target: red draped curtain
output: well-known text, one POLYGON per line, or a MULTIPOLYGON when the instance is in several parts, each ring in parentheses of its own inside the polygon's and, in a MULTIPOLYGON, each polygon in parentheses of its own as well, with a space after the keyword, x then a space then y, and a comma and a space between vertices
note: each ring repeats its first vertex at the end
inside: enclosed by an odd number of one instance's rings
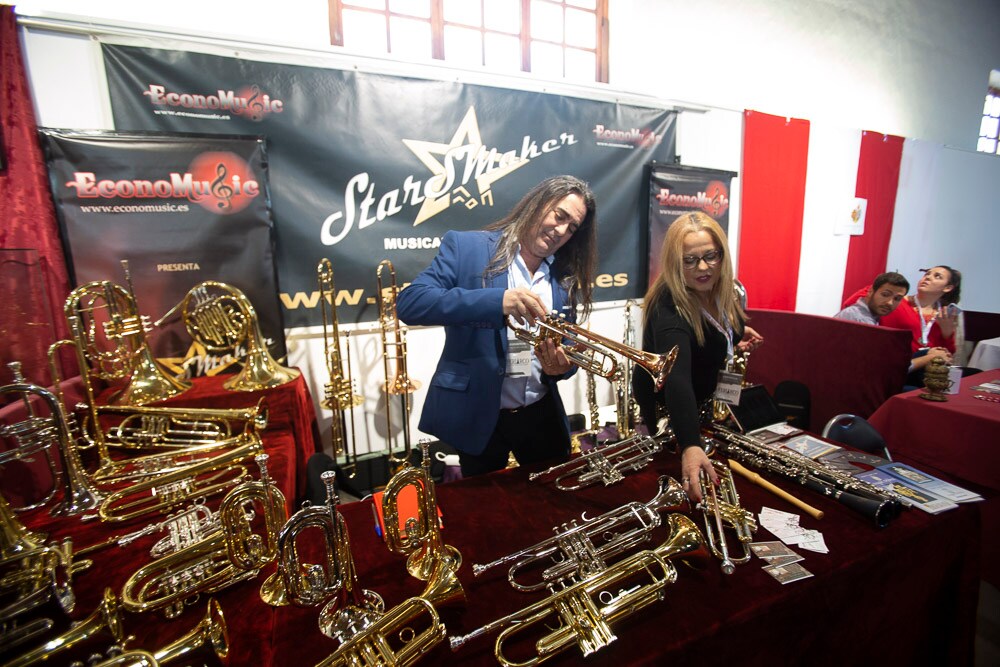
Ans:
POLYGON ((892 227, 904 138, 867 131, 862 134, 856 185, 856 196, 867 200, 867 205, 864 234, 851 237, 842 295, 842 301, 858 289, 871 284, 874 277, 886 270, 888 250, 892 227))
POLYGON ((50 382, 46 353, 48 346, 57 338, 66 338, 68 331, 61 307, 69 291, 69 280, 57 222, 47 182, 46 167, 37 137, 37 127, 24 65, 13 6, 3 5, 0 9, 0 128, 2 132, 3 168, 0 172, 0 291, 0 384, 9 383, 11 376, 6 364, 12 361, 21 361, 26 378, 33 383, 49 386, 50 382), (30 252, 13 252, 26 249, 30 252))
POLYGON ((744 135, 740 229, 739 238, 739 278, 747 288, 749 307, 782 310, 795 310, 801 245, 803 213, 810 124, 807 120, 785 118, 748 110, 744 114, 744 135))

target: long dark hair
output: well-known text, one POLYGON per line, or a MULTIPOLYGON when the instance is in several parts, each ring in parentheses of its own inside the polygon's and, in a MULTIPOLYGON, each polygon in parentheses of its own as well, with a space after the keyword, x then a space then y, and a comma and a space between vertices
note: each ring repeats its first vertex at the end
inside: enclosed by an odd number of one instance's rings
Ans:
POLYGON ((553 208, 566 196, 576 194, 582 198, 586 209, 586 213, 579 227, 565 244, 556 252, 551 269, 554 280, 558 281, 567 291, 570 303, 575 307, 582 306, 584 319, 590 314, 592 293, 597 265, 596 218, 596 200, 588 184, 573 176, 561 175, 548 178, 531 189, 513 208, 507 216, 487 226, 486 230, 502 230, 502 235, 496 251, 484 273, 484 279, 488 279, 506 271, 512 262, 519 244, 526 242, 553 208))

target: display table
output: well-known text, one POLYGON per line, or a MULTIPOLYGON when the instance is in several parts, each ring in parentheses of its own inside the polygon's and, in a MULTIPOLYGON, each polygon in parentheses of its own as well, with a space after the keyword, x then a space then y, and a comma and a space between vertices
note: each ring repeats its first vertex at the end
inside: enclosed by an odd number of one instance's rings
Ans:
POLYGON ((982 340, 977 343, 971 356, 968 365, 973 368, 977 368, 983 371, 996 369, 1000 369, 1000 337, 991 339, 982 340))
POLYGON ((983 540, 983 577, 995 585, 1000 585, 1000 403, 976 399, 971 387, 1000 379, 1000 370, 992 370, 962 378, 959 393, 948 397, 944 403, 919 398, 920 389, 891 397, 870 418, 870 422, 883 436, 893 457, 978 492, 986 498, 982 508, 983 540))
MULTIPOLYGON (((822 530, 831 553, 823 555, 805 551, 802 565, 816 576, 784 586, 762 571, 760 559, 738 567, 732 576, 723 576, 716 560, 700 571, 679 564, 677 582, 667 587, 664 599, 613 628, 619 640, 587 659, 587 665, 687 664, 718 665, 969 664, 972 656, 978 588, 978 506, 970 505, 935 516, 910 509, 883 530, 836 502, 774 480, 827 513, 821 522, 803 515, 801 525, 822 530)), ((436 486, 446 543, 459 549, 464 561, 458 575, 465 587, 467 602, 440 610, 450 635, 465 634, 492 620, 525 608, 542 596, 516 592, 506 581, 506 568, 496 568, 474 579, 471 564, 488 562, 551 536, 551 527, 586 514, 590 518, 632 500, 648 501, 655 495, 658 474, 679 475, 678 457, 661 454, 652 466, 612 486, 565 493, 526 478, 531 469, 520 468, 436 486)), ((315 627, 319 608, 268 607, 259 600, 258 590, 271 566, 255 580, 217 594, 226 616, 231 647, 230 665, 313 666, 338 646, 315 627)), ((422 591, 424 584, 406 574, 404 557, 390 553, 374 532, 370 500, 340 506, 348 527, 360 586, 380 593, 389 608, 422 591)), ((94 555, 100 566, 77 577, 78 619, 93 609, 105 585, 119 591, 123 582, 145 559, 152 537, 94 555)), ((124 616, 125 632, 136 635, 132 646, 158 648, 192 628, 205 612, 204 598, 175 620, 167 621, 158 613, 124 616)), ((426 655, 420 664, 493 665, 493 636, 475 640, 453 655, 443 642, 426 655)), ((764 506, 794 512, 786 502, 739 478, 737 483, 744 507, 756 513, 764 506)), ((581 664, 580 652, 574 647, 552 660, 551 664, 581 664)), ((92 541, 79 525, 71 529, 80 544, 92 541)), ((663 526, 653 536, 652 545, 668 538, 663 526)), ((756 538, 763 541, 776 539, 761 529, 756 538)), ((307 550, 311 536, 302 536, 307 550)))

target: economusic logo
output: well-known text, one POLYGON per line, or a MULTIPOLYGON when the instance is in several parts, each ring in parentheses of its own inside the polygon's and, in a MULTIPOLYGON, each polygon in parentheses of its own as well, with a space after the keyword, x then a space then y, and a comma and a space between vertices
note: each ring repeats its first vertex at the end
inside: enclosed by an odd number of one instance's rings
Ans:
POLYGON ((680 194, 672 192, 670 188, 661 188, 656 198, 660 206, 696 209, 703 210, 714 218, 718 218, 726 212, 729 206, 728 187, 720 181, 710 181, 704 190, 693 194, 680 194))
POLYGON ((246 117, 254 121, 261 121, 270 113, 283 113, 284 103, 281 99, 275 98, 265 92, 256 84, 249 85, 237 91, 220 89, 213 93, 181 92, 169 91, 162 85, 150 84, 142 94, 148 98, 154 107, 165 109, 179 109, 199 115, 204 111, 220 111, 246 117))
POLYGON ((609 128, 598 123, 592 131, 596 145, 618 147, 632 149, 636 147, 643 148, 649 148, 658 144, 662 141, 664 134, 658 134, 649 130, 636 128, 621 129, 609 128))
POLYGON ((74 172, 72 180, 65 183, 66 187, 75 191, 77 199, 158 200, 171 200, 184 199, 197 204, 214 213, 228 215, 241 211, 260 195, 261 187, 246 161, 234 153, 222 151, 200 153, 193 159, 186 172, 168 172, 158 179, 101 178, 94 172, 74 172))
POLYGON ((325 245, 336 245, 355 229, 359 230, 418 206, 413 224, 420 225, 453 205, 458 205, 470 210, 480 205, 493 205, 492 184, 542 155, 576 143, 575 135, 565 132, 544 140, 525 135, 519 148, 504 150, 486 145, 482 137, 474 107, 470 107, 447 143, 419 139, 401 139, 403 143, 429 171, 430 175, 409 174, 400 186, 377 193, 376 184, 368 172, 358 173, 349 179, 344 191, 344 209, 330 213, 323 221, 320 230, 320 240, 325 245))

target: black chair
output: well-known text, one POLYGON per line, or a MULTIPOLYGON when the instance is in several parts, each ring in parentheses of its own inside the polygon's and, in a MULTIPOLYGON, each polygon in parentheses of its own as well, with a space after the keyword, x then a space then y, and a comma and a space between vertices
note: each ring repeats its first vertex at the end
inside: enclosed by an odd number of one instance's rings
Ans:
POLYGON ((865 418, 852 414, 844 413, 836 416, 829 420, 823 429, 822 436, 832 441, 847 445, 870 454, 881 456, 891 461, 892 459, 883 437, 865 418))
POLYGON ((803 383, 792 380, 786 380, 778 383, 775 387, 773 398, 781 414, 789 425, 805 430, 809 429, 810 424, 811 398, 809 388, 803 383))

